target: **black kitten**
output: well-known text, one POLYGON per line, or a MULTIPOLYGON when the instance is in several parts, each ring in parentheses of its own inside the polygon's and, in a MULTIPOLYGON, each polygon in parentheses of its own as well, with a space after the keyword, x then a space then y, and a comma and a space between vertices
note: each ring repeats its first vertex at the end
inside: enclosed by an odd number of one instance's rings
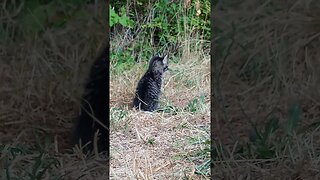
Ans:
POLYGON ((164 73, 168 68, 168 61, 167 54, 165 57, 155 56, 151 59, 149 63, 149 67, 147 71, 144 75, 140 80, 137 86, 135 97, 133 102, 133 106, 137 109, 139 109, 145 111, 154 111, 159 107, 158 103, 161 91, 161 87, 163 75, 164 73))
POLYGON ((108 90, 108 65, 107 67, 108 48, 106 48, 98 58, 93 65, 90 72, 90 76, 88 80, 83 97, 81 105, 81 111, 76 124, 75 129, 73 140, 73 144, 78 144, 81 142, 82 146, 88 144, 84 149, 85 153, 90 152, 94 149, 93 141, 96 133, 98 132, 97 145, 98 152, 105 152, 109 153, 109 148, 108 144, 109 138, 109 134, 108 127, 109 129, 108 116, 107 96, 108 90))

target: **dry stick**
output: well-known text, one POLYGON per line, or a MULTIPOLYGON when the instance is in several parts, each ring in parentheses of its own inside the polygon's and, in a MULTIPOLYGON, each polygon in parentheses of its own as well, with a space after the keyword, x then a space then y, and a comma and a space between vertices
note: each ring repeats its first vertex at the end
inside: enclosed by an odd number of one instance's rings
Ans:
MULTIPOLYGON (((124 47, 131 45, 134 41, 135 40, 134 37, 137 37, 141 31, 141 24, 145 24, 145 23, 150 21, 151 17, 151 11, 150 11, 148 16, 142 21, 142 23, 137 24, 139 25, 135 25, 138 27, 135 32, 131 35, 131 40, 129 40, 129 31, 132 31, 129 29, 127 30, 121 44, 118 46, 120 46, 119 49, 120 50, 124 49, 124 47), (126 42, 128 43, 125 43, 126 42)), ((138 21, 138 17, 136 17, 137 19, 138 21)), ((138 14, 137 11, 136 14, 138 14)))
POLYGON ((220 163, 224 163, 228 162, 231 163, 235 163, 239 162, 241 163, 254 162, 258 163, 269 162, 275 162, 282 159, 287 158, 289 158, 289 156, 282 156, 284 157, 280 157, 269 159, 249 159, 233 160, 235 159, 231 160, 213 160, 212 162, 216 164, 220 163))
MULTIPOLYGON (((143 101, 138 95, 139 94, 136 94, 137 98, 146 105, 149 105, 143 101)), ((140 106, 139 104, 139 108, 140 110, 140 106)))
POLYGON ((95 155, 97 159, 99 158, 98 155, 99 154, 98 151, 98 147, 97 142, 98 140, 99 128, 98 131, 95 132, 93 141, 95 141, 93 143, 95 155))
MULTIPOLYGON (((84 108, 81 109, 85 110, 86 113, 92 118, 93 118, 94 122, 96 122, 102 126, 104 128, 108 130, 110 129, 107 127, 91 113, 84 108)), ((93 110, 90 104, 87 100, 83 99, 86 103, 88 103, 89 106, 92 113, 93 110)))

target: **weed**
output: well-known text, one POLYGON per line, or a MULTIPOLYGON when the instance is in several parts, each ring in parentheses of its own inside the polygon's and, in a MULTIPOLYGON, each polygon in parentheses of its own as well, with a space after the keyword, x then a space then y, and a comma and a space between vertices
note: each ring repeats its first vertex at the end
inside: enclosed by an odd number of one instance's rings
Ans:
POLYGON ((118 107, 112 107, 110 110, 110 126, 116 127, 120 126, 119 127, 123 126, 121 127, 127 127, 128 121, 127 123, 128 118, 126 117, 128 117, 128 113, 127 111, 122 109, 118 107))
POLYGON ((155 143, 155 139, 153 138, 148 138, 146 144, 154 145, 153 144, 155 143))
MULTIPOLYGON (((24 178, 33 179, 42 179, 46 173, 50 173, 52 168, 57 168, 61 165, 57 158, 47 153, 47 147, 43 147, 46 149, 39 149, 31 150, 22 145, 18 145, 14 147, 5 146, 2 148, 0 148, 0 151, 2 155, 2 159, 5 163, 4 167, 6 179, 24 178), (21 168, 26 166, 28 168, 21 168)), ((1 172, 0 177, 3 175, 1 172)), ((40 148, 40 145, 36 146, 40 148)))
MULTIPOLYGON (((119 31, 126 31, 124 39, 121 42, 111 41, 112 45, 111 52, 111 60, 115 66, 116 69, 124 63, 129 63, 131 67, 133 62, 142 60, 145 61, 149 60, 150 56, 158 52, 163 53, 161 52, 169 51, 171 52, 169 56, 182 53, 182 50, 178 48, 184 40, 181 38, 183 34, 188 34, 193 36, 194 33, 199 32, 201 39, 209 39, 210 34, 209 31, 209 11, 210 13, 209 1, 203 0, 200 15, 196 15, 196 7, 192 4, 189 11, 184 14, 185 10, 181 4, 182 2, 169 2, 165 0, 160 0, 152 4, 148 4, 145 2, 138 3, 135 9, 127 9, 126 14, 130 14, 131 19, 136 22, 135 26, 129 29, 123 29, 119 28, 112 33, 116 34, 119 31), (151 7, 148 9, 142 8, 140 12, 138 7, 151 7), (147 17, 147 19, 142 19, 138 17, 147 17)), ((129 21, 124 12, 124 8, 125 4, 117 3, 115 5, 115 9, 121 12, 122 16, 121 18, 116 15, 112 16, 115 14, 113 9, 111 10, 113 23, 116 19, 122 19, 121 21, 125 22, 129 21)), ((130 27, 127 25, 132 23, 123 23, 123 27, 130 27)))
POLYGON ((301 108, 299 102, 295 102, 290 105, 288 112, 288 119, 286 125, 286 131, 288 135, 292 136, 294 134, 297 127, 300 119, 301 117, 301 108))
POLYGON ((175 128, 180 129, 190 128, 186 122, 183 122, 181 123, 175 128))
POLYGON ((169 101, 167 98, 168 97, 163 97, 164 100, 160 101, 160 108, 156 111, 161 112, 168 114, 175 115, 179 113, 181 111, 179 107, 175 106, 170 102, 169 101))
POLYGON ((202 96, 201 94, 199 98, 196 98, 196 96, 193 100, 189 101, 189 102, 186 108, 185 109, 185 110, 193 113, 199 111, 203 110, 205 105, 204 102, 204 96, 202 93, 202 96))
POLYGON ((206 136, 201 135, 199 136, 189 137, 189 143, 192 144, 198 144, 201 148, 192 152, 187 158, 188 159, 191 161, 196 163, 197 164, 195 167, 195 173, 207 176, 209 175, 210 167, 210 160, 211 162, 210 153, 210 139, 206 136))
POLYGON ((120 11, 121 16, 118 15, 111 6, 109 6, 110 16, 109 26, 112 27, 116 24, 118 23, 122 25, 124 27, 132 27, 132 26, 134 22, 127 17, 125 13, 125 9, 123 6, 120 11))

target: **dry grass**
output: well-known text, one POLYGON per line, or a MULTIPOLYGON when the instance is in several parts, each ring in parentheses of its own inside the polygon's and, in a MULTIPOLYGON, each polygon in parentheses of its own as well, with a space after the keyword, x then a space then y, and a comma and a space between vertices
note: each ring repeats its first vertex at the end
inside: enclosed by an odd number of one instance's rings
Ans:
POLYGON ((172 69, 165 74, 162 91, 161 101, 162 107, 173 106, 180 110, 176 113, 147 113, 134 110, 131 105, 137 83, 145 71, 143 66, 146 61, 134 65, 131 70, 126 71, 119 74, 111 74, 110 91, 110 108, 111 130, 110 143, 111 147, 110 176, 111 179, 182 179, 186 178, 195 179, 209 179, 204 175, 195 175, 196 167, 204 163, 211 156, 204 150, 209 147, 210 107, 210 56, 200 51, 191 52, 185 51, 182 57, 169 56, 169 68, 172 69), (198 110, 194 113, 183 109, 195 98, 199 98, 202 93, 204 97, 204 102, 198 110), (179 63, 173 63, 173 58, 179 58, 179 63), (194 154, 200 151, 200 155, 194 154), (207 140, 207 144, 203 143, 207 140))
POLYGON ((235 6, 236 1, 221 3, 214 9, 214 13, 216 26, 214 34, 215 52, 215 63, 214 69, 221 81, 214 81, 216 113, 212 122, 214 142, 216 149, 216 157, 213 163, 213 177, 219 179, 223 178, 228 179, 319 179, 320 175, 319 158, 319 119, 320 115, 319 108, 319 47, 320 43, 319 8, 317 1, 269 1, 263 2, 252 0, 239 3, 235 6), (260 131, 273 118, 279 121, 279 128, 269 134, 266 143, 272 155, 268 156, 261 150, 259 145, 250 138, 255 127, 260 131), (251 148, 251 152, 248 152, 248 144, 251 148), (222 10, 221 6, 228 7, 222 10), (292 111, 293 106, 297 107, 292 111))
MULTIPOLYGON (((103 2, 96 5, 88 5, 85 10, 97 15, 82 21, 76 18, 69 21, 64 28, 46 28, 36 36, 24 37, 26 39, 17 39, 13 36, 1 40, 0 49, 0 147, 0 179, 75 179, 79 177, 83 179, 106 179, 108 170, 105 161, 98 160, 86 157, 80 153, 76 152, 66 153, 70 147, 70 140, 73 123, 79 111, 79 104, 83 90, 83 86, 90 67, 103 43, 101 39, 105 38, 104 19, 102 14, 103 2), (100 19, 99 23, 93 18, 100 19)), ((9 30, 18 31, 12 12, 5 13, 5 2, 1 3, 1 25, 9 30)))

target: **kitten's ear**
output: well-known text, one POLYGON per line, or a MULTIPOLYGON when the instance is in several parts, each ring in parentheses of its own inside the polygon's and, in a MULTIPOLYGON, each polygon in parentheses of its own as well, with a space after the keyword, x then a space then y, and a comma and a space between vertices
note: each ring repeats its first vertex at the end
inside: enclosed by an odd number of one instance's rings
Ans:
POLYGON ((168 55, 166 55, 163 59, 163 61, 162 59, 163 64, 168 64, 168 55))

